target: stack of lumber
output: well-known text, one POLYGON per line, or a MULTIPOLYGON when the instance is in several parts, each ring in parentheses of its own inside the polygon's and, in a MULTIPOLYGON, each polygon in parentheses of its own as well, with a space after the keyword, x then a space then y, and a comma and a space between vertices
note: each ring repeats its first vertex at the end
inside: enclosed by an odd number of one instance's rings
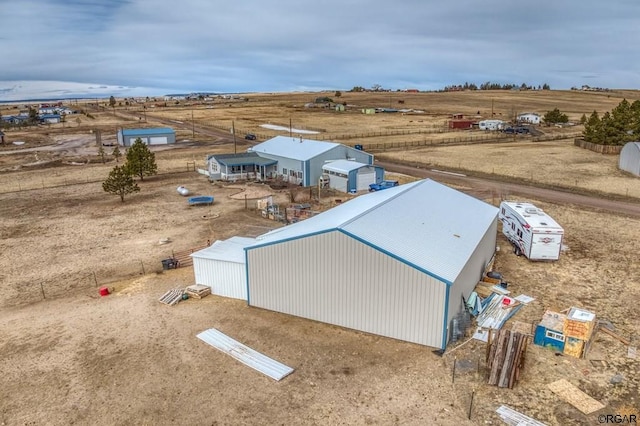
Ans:
POLYGON ((487 353, 487 366, 489 370, 488 384, 503 387, 513 388, 520 375, 520 370, 524 364, 524 360, 527 344, 527 336, 521 333, 508 330, 502 328, 494 340, 490 343, 487 353))
POLYGON ((175 288, 177 289, 172 289, 168 291, 163 295, 159 299, 160 302, 168 305, 172 306, 178 303, 182 298, 184 291, 180 288, 175 288))
POLYGON ((203 285, 198 284, 194 285, 186 286, 185 293, 191 298, 201 299, 211 294, 211 287, 203 285))

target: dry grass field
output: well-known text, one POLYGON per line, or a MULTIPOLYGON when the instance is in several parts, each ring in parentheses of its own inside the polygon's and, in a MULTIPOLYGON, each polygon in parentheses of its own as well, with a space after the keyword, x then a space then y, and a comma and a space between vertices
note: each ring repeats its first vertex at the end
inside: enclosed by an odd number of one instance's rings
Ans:
MULTIPOLYGON (((419 131, 423 123, 443 126, 451 113, 486 114, 510 115, 515 111, 545 111, 557 107, 575 120, 595 109, 602 112, 615 107, 623 97, 634 101, 638 92, 585 93, 557 92, 343 94, 339 99, 355 107, 346 113, 303 107, 321 94, 248 94, 248 102, 217 100, 211 104, 147 108, 145 123, 133 109, 97 110, 75 121, 37 131, 7 131, 8 141, 24 141, 25 145, 0 147, 0 253, 0 424, 28 424, 502 424, 495 411, 502 403, 548 424, 596 424, 598 414, 640 414, 638 359, 628 358, 626 345, 603 333, 598 333, 586 360, 556 355, 548 349, 530 345, 521 381, 511 390, 487 386, 484 379, 484 344, 473 341, 440 358, 428 348, 253 308, 242 302, 213 296, 168 307, 156 301, 167 289, 194 283, 191 267, 163 272, 160 261, 172 253, 236 235, 254 236, 280 225, 246 208, 243 194, 272 193, 280 203, 288 202, 289 190, 273 191, 265 185, 212 185, 201 175, 187 169, 189 162, 203 168, 206 154, 233 151, 229 133, 205 132, 208 123, 266 136, 278 134, 259 126, 266 123, 325 130, 321 135, 360 134, 384 130, 419 131), (127 197, 125 204, 102 191, 100 184, 115 162, 102 163, 97 156, 94 130, 102 130, 103 141, 114 138, 117 126, 164 125, 158 119, 175 120, 180 142, 171 148, 155 148, 160 174, 140 182, 141 192, 127 197), (276 383, 202 343, 194 335, 211 326, 296 369, 292 375, 276 383), (550 392, 546 385, 563 377, 607 406, 599 412, 586 416, 550 392), (191 208, 175 189, 182 184, 196 194, 216 196, 212 207, 191 208), (380 114, 365 116, 355 109, 390 106, 425 110, 423 115, 380 114), (96 286, 111 285, 116 292, 100 298, 96 286), (459 368, 452 384, 452 367, 456 359, 474 368, 459 368), (620 384, 610 382, 615 375, 623 376, 620 384), (468 419, 472 390, 475 404, 468 419)), ((536 300, 519 311, 514 320, 535 323, 547 309, 586 308, 612 323, 618 332, 637 346, 640 329, 636 304, 640 297, 640 218, 591 211, 580 207, 530 200, 546 210, 565 228, 567 249, 556 263, 533 263, 512 254, 508 242, 500 235, 496 267, 505 277, 513 294, 527 293, 536 300)), ((639 199, 640 181, 617 171, 615 158, 575 148, 570 139, 534 143, 525 138, 514 141, 455 146, 434 146, 379 152, 376 157, 421 163, 430 167, 479 172, 501 178, 639 199)), ((347 138, 345 144, 372 142, 373 138, 347 138)), ((331 196, 317 209, 331 208, 331 196)), ((577 128, 552 130, 573 135, 577 128)), ((393 176, 408 182, 411 176, 393 176)))

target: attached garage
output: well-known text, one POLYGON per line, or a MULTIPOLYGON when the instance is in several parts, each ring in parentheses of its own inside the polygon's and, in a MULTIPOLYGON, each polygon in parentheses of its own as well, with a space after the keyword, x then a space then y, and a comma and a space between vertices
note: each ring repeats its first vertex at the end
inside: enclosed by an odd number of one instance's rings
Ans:
POLYGON ((322 166, 323 174, 329 175, 329 187, 344 192, 349 192, 364 191, 369 189, 369 185, 373 183, 378 183, 384 179, 384 169, 381 167, 357 162, 349 160, 338 160, 329 162, 322 166))
POLYGON ((118 130, 117 135, 118 144, 127 147, 132 145, 139 138, 144 143, 148 145, 160 145, 173 144, 176 142, 175 131, 170 128, 148 128, 146 129, 122 129, 118 130))
POLYGON ((196 284, 201 284, 211 287, 212 294, 233 298, 247 300, 246 273, 246 268, 244 248, 256 242, 254 238, 233 237, 223 241, 217 241, 208 247, 192 254, 195 279, 196 284))
POLYGON ((257 238, 254 244, 246 247, 248 301, 249 305, 384 336, 442 349, 446 347, 451 334, 453 319, 463 309, 461 299, 470 295, 495 253, 498 208, 431 180, 423 180, 358 197, 312 218, 272 231, 257 238))
POLYGON ((630 142, 625 144, 620 153, 619 162, 619 168, 632 174, 636 176, 640 176, 640 142, 630 142))

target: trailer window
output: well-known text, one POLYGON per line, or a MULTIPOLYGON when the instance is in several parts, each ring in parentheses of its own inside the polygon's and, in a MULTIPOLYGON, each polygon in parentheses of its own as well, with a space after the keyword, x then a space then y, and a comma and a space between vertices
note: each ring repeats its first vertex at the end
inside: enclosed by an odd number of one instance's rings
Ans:
POLYGON ((518 228, 517 233, 518 237, 522 237, 523 235, 521 230, 519 229, 518 228))
POLYGON ((511 224, 512 230, 515 230, 515 223, 513 223, 511 224))

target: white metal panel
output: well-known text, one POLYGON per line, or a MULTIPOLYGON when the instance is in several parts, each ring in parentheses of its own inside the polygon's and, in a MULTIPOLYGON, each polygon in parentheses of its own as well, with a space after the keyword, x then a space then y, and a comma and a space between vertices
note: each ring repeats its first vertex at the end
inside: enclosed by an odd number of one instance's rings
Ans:
POLYGON ((340 173, 347 174, 351 171, 363 167, 367 166, 367 164, 361 163, 356 161, 340 159, 340 160, 331 161, 322 166, 323 170, 327 170, 334 171, 340 173))
POLYGON ((442 347, 446 305, 446 284, 403 263, 339 231, 335 231, 248 250, 249 304, 263 308, 363 331, 438 348, 442 347))
POLYGON ((375 169, 371 168, 372 169, 365 168, 358 170, 357 177, 357 185, 356 187, 358 191, 369 190, 369 185, 375 183, 376 181, 375 169))
POLYGON ((330 175, 329 180, 329 187, 337 190, 343 192, 347 192, 347 190, 348 178, 334 175, 330 175))
POLYGON ((246 273, 245 264, 218 260, 200 258, 194 257, 193 260, 195 283, 205 285, 211 287, 212 294, 236 299, 247 300, 246 273))
POLYGON ((562 234, 535 233, 531 235, 531 245, 529 257, 530 259, 549 260, 558 260, 560 255, 563 236, 562 234))
POLYGON ((206 343, 219 350, 229 355, 244 364, 278 381, 292 373, 294 369, 270 358, 240 343, 219 331, 212 328, 199 333, 197 337, 206 343))
POLYGON ((149 144, 152 145, 168 144, 168 138, 165 136, 161 137, 150 137, 149 140, 149 144))

